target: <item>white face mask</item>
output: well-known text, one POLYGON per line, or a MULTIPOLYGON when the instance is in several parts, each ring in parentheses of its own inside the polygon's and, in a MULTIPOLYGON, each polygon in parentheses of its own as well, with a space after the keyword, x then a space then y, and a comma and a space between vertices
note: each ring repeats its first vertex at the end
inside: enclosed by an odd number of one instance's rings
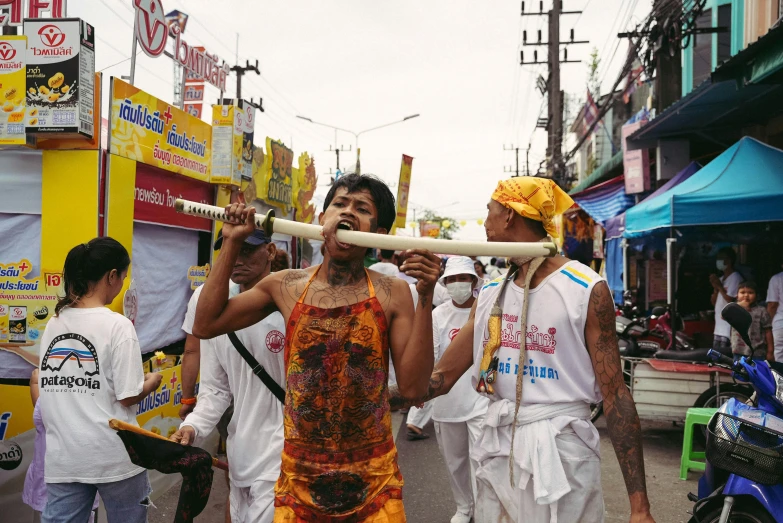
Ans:
POLYGON ((719 260, 716 260, 716 266, 718 270, 722 271, 726 269, 725 261, 721 259, 717 259, 719 260))
POLYGON ((454 282, 446 285, 447 291, 454 302, 460 305, 464 304, 467 300, 471 298, 473 294, 473 286, 471 282, 454 282))

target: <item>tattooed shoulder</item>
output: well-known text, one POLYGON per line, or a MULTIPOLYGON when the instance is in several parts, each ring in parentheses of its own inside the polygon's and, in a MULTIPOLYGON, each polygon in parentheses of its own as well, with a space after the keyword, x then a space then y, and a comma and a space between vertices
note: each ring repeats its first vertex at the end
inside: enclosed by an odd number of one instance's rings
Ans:
POLYGON ((310 274, 307 270, 292 270, 287 270, 281 281, 281 292, 283 296, 288 296, 296 300, 300 297, 306 283, 309 280, 310 274))

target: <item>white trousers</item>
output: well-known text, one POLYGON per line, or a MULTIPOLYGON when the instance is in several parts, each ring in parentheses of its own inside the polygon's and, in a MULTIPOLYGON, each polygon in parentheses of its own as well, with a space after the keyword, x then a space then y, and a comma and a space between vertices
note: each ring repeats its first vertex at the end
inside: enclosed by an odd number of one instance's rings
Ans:
POLYGON ((778 329, 773 329, 774 355, 775 361, 779 362, 783 362, 783 327, 778 329))
MULTIPOLYGON (((531 479, 524 490, 510 486, 508 456, 487 458, 479 467, 476 475, 477 485, 477 502, 474 519, 475 523, 549 523, 552 519, 549 505, 537 505, 533 493, 535 477, 531 479)), ((604 508, 600 472, 600 458, 572 431, 562 431, 555 439, 557 448, 571 491, 557 501, 557 521, 565 523, 577 522, 582 523, 604 523, 604 508)), ((514 476, 518 480, 520 472, 518 466, 514 476)))
POLYGON ((232 482, 230 486, 229 498, 231 518, 232 523, 272 523, 274 514, 275 481, 265 481, 259 480, 246 487, 238 487, 232 482))
POLYGON ((457 505, 457 511, 461 514, 472 516, 474 512, 476 489, 475 473, 478 467, 477 463, 468 457, 481 433, 481 426, 483 422, 483 416, 478 416, 469 420, 461 422, 435 422, 435 431, 440 450, 449 471, 449 477, 454 499, 457 505))
POLYGON ((412 425, 420 429, 422 429, 428 424, 432 417, 433 407, 433 401, 429 401, 424 404, 422 408, 410 407, 407 417, 406 425, 412 425))

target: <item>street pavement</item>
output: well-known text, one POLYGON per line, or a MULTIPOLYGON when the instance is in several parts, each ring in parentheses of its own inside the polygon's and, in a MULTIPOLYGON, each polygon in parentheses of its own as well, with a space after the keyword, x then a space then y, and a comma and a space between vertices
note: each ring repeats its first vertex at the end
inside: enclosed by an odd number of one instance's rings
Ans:
MULTIPOLYGON (((409 523, 448 523, 456 508, 451 493, 445 465, 438 448, 433 425, 429 425, 424 429, 430 436, 429 440, 407 441, 402 415, 394 412, 393 423, 399 454, 399 464, 405 479, 404 498, 409 523)), ((683 433, 682 427, 660 422, 642 422, 647 480, 653 515, 658 523, 687 523, 692 505, 685 496, 697 489, 698 473, 691 472, 687 481, 680 481, 678 477, 683 433)), ((629 505, 622 476, 602 417, 596 424, 601 436, 602 470, 602 484, 606 508, 606 523, 627 522, 629 518, 629 505)), ((212 493, 206 509, 195 521, 199 523, 223 523, 228 490, 223 472, 216 471, 212 493)), ((178 485, 154 500, 156 508, 150 511, 149 523, 172 523, 180 490, 178 485)))

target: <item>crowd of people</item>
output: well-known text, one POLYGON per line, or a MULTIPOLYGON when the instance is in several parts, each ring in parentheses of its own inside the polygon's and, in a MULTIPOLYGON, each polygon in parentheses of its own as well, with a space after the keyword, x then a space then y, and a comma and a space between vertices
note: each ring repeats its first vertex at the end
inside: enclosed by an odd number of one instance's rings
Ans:
MULTIPOLYGON (((182 365, 182 424, 170 439, 183 445, 198 445, 217 427, 227 439, 229 497, 226 521, 249 523, 324 521, 391 523, 406 521, 403 484, 391 422, 392 409, 408 408, 408 437, 420 439, 423 418, 434 418, 439 448, 445 460, 457 510, 451 523, 604 521, 597 431, 590 421, 589 404, 602 399, 610 435, 626 482, 633 522, 653 522, 647 497, 639 420, 622 374, 615 332, 613 302, 605 281, 588 267, 560 256, 510 259, 492 259, 486 267, 480 260, 452 255, 445 261, 427 251, 379 252, 379 263, 364 268, 365 249, 339 242, 336 232, 343 229, 386 234, 397 216, 393 195, 384 183, 372 176, 344 175, 331 186, 320 217, 324 238, 324 263, 304 270, 272 269, 281 260, 272 240, 254 226, 254 209, 232 203, 215 247, 219 251, 207 282, 193 293, 183 327, 187 336, 182 365)), ((85 523, 99 493, 111 521, 146 522, 150 490, 146 471, 134 465, 107 421, 112 417, 136 425, 133 406, 160 385, 160 374, 143 372, 138 342, 130 320, 105 308, 120 292, 131 261, 125 248, 110 238, 97 238, 70 251, 63 272, 66 294, 43 335, 37 408, 46 449, 36 473, 45 481, 46 498, 41 521, 85 523)), ((573 203, 551 180, 524 176, 501 182, 491 196, 485 226, 489 242, 540 242, 555 234, 553 219, 573 203)))

